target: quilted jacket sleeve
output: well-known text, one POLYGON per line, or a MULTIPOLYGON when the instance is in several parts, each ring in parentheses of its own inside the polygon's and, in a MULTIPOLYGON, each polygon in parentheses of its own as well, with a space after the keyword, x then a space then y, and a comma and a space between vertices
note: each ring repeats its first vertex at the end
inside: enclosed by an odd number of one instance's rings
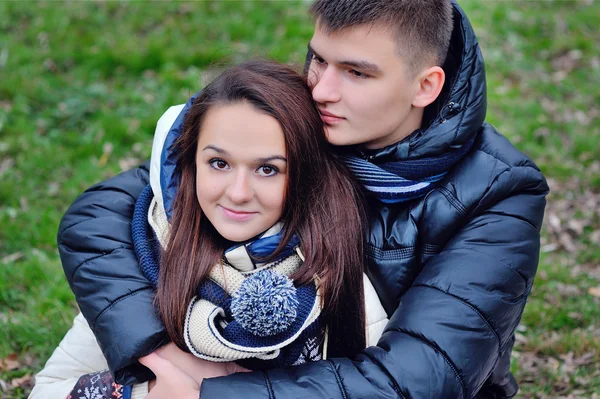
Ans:
POLYGON ((58 246, 65 274, 82 312, 97 339, 117 382, 127 384, 145 381, 154 376, 150 371, 137 362, 138 358, 151 352, 168 341, 166 333, 152 303, 154 295, 153 287, 140 271, 133 249, 130 226, 136 198, 148 183, 148 168, 147 164, 91 187, 74 202, 63 217, 58 230, 58 246))
POLYGON ((539 170, 531 166, 514 166, 499 176, 471 214, 468 221, 437 256, 429 260, 411 288, 404 295, 377 346, 368 348, 354 359, 333 359, 303 365, 298 367, 235 375, 205 380, 201 388, 201 398, 241 397, 248 398, 472 398, 477 394, 505 350, 510 348, 514 331, 520 320, 538 264, 539 236, 548 188, 539 170))

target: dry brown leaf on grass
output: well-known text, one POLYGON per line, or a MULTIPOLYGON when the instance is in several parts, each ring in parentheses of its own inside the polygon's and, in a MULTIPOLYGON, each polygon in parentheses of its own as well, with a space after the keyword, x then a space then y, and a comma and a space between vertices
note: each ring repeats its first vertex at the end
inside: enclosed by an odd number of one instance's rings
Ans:
POLYGON ((33 387, 34 383, 34 379, 32 375, 28 373, 23 376, 18 378, 12 379, 10 382, 10 386, 13 388, 23 387, 21 388, 33 387))
POLYGON ((2 177, 2 175, 14 166, 15 162, 12 158, 7 158, 0 163, 0 177, 2 177))
POLYGON ((12 353, 7 356, 3 359, 0 359, 0 370, 4 371, 8 371, 17 369, 21 367, 21 363, 19 361, 18 356, 16 353, 12 353))
POLYGON ((572 236, 568 233, 564 232, 559 234, 558 241, 564 250, 565 250, 570 253, 573 253, 577 251, 577 247, 573 240, 572 236))
POLYGON ((564 372, 570 373, 574 373, 578 367, 585 366, 596 362, 596 356, 594 352, 589 352, 582 355, 576 358, 573 352, 568 352, 570 353, 558 355, 563 362, 562 368, 564 372))
POLYGON ((118 163, 121 170, 122 171, 126 171, 131 169, 139 165, 143 162, 142 160, 136 157, 127 157, 119 160, 118 163))
POLYGON ((593 296, 598 297, 600 297, 600 285, 596 287, 592 287, 588 289, 588 293, 593 296))
POLYGON ((7 392, 9 390, 9 386, 8 385, 3 379, 0 379, 0 391, 5 392, 7 392))
MULTIPOLYGON (((576 253, 585 247, 587 239, 594 243, 600 243, 600 234, 597 211, 600 207, 600 194, 592 188, 585 186, 581 180, 576 178, 567 182, 559 182, 549 178, 548 182, 552 188, 548 201, 544 223, 544 230, 548 234, 544 236, 541 251, 546 253, 563 250, 569 253, 576 253)), ((600 170, 600 163, 594 162, 588 169, 600 170)))
POLYGON ((547 222, 549 226, 553 232, 557 232, 561 230, 561 226, 562 224, 560 219, 556 213, 556 212, 551 209, 547 213, 547 222))
POLYGON ((600 244, 600 230, 596 230, 590 234, 590 241, 595 244, 600 244))
POLYGON ((570 265, 570 273, 572 277, 578 277, 584 275, 590 278, 595 280, 600 281, 600 259, 598 260, 587 263, 580 264, 570 265))
POLYGON ((529 341, 527 337, 523 334, 518 332, 514 334, 516 335, 515 336, 516 342, 520 344, 527 344, 529 341))
POLYGON ((24 255, 23 253, 19 251, 12 254, 6 256, 1 259, 0 258, 0 263, 6 264, 14 262, 17 260, 21 259, 24 255))
POLYGON ((60 191, 60 186, 58 182, 51 182, 48 184, 47 191, 47 195, 51 197, 53 197, 57 195, 60 191))
POLYGON ((578 286, 571 284, 557 283, 556 286, 556 291, 563 296, 567 297, 572 296, 577 296, 581 294, 581 290, 578 286))
POLYGON ((567 230, 573 234, 573 235, 578 236, 582 235, 584 233, 584 229, 588 224, 589 226, 589 222, 581 220, 575 219, 571 219, 567 224, 567 230))
POLYGON ((22 212, 27 212, 29 211, 29 207, 27 198, 25 197, 21 197, 19 200, 19 204, 22 212))
POLYGON ((101 156, 98 161, 98 165, 102 167, 105 166, 108 160, 112 154, 114 148, 112 144, 113 143, 107 142, 103 144, 103 152, 101 156))

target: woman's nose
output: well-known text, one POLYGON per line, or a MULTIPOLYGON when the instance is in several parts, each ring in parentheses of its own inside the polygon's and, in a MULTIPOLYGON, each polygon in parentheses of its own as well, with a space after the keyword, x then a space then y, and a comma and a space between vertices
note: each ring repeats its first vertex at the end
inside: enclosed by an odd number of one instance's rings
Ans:
POLYGON ((236 172, 234 177, 228 188, 227 193, 228 196, 233 203, 242 203, 250 201, 253 197, 254 193, 249 176, 246 172, 241 170, 236 172))

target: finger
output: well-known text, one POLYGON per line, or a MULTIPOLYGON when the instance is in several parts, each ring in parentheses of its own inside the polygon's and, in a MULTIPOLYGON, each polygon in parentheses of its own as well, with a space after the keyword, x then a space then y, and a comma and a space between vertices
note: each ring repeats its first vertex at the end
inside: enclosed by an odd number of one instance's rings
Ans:
POLYGON ((140 363, 150 369, 154 374, 158 376, 165 367, 167 367, 169 362, 161 357, 157 353, 152 353, 144 357, 138 359, 140 363))
POLYGON ((240 372, 250 372, 253 370, 250 370, 238 365, 238 364, 234 362, 229 362, 231 363, 226 364, 226 367, 228 374, 232 374, 240 372))

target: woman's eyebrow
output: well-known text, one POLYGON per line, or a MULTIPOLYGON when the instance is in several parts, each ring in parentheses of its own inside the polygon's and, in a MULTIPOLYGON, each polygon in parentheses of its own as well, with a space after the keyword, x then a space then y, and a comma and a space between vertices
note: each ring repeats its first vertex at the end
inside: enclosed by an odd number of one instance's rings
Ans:
POLYGON ((229 153, 225 150, 220 148, 213 145, 208 145, 201 151, 212 150, 221 154, 227 155, 229 153))
POLYGON ((257 160, 256 161, 260 163, 264 163, 275 160, 280 160, 287 163, 287 159, 284 156, 278 155, 268 157, 255 159, 257 160))
MULTIPOLYGON (((273 155, 271 156, 263 157, 255 159, 255 162, 260 163, 264 163, 269 162, 275 160, 280 160, 287 163, 287 159, 284 156, 280 155, 273 155)), ((208 145, 201 151, 211 150, 224 155, 229 155, 229 153, 225 150, 216 146, 212 145, 208 145)))

